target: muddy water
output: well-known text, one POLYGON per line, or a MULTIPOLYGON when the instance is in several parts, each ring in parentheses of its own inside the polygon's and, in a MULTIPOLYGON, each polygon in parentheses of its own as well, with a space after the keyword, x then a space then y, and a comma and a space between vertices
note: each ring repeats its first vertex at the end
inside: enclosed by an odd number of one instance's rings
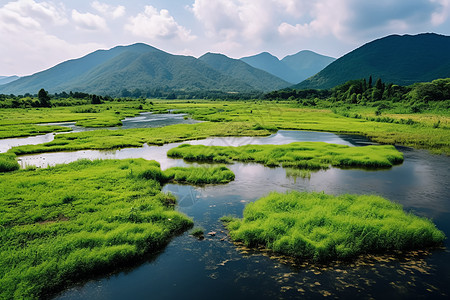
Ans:
MULTIPOLYGON (((336 263, 326 266, 310 265, 302 261, 294 261, 265 252, 238 247, 229 241, 219 220, 224 215, 241 216, 245 205, 274 190, 323 191, 332 194, 352 193, 361 194, 377 194, 403 205, 405 210, 433 219, 438 228, 450 237, 450 157, 434 156, 425 151, 400 148, 405 157, 404 163, 391 169, 375 171, 330 169, 313 173, 310 179, 289 178, 283 168, 269 168, 256 164, 237 163, 229 166, 236 175, 235 181, 225 185, 210 185, 202 187, 168 184, 163 189, 176 195, 179 201, 178 210, 193 218, 196 225, 204 228, 206 232, 217 231, 216 235, 199 242, 186 233, 173 239, 161 253, 149 257, 147 262, 108 276, 92 280, 63 292, 56 299, 232 299, 275 299, 316 298, 327 296, 334 298, 346 298, 405 299, 418 298, 447 299, 450 295, 450 252, 446 249, 365 258, 351 263, 336 263)), ((269 137, 257 138, 213 138, 189 143, 210 145, 283 144, 295 141, 324 141, 359 146, 371 143, 359 136, 339 136, 328 133, 281 131, 269 137)), ((187 163, 165 157, 167 150, 179 144, 173 144, 160 147, 145 147, 106 152, 94 151, 71 152, 69 157, 83 155, 87 158, 116 158, 141 157, 160 161, 163 168, 187 163)), ((54 153, 42 156, 46 164, 67 162, 68 154, 54 153)), ((37 159, 28 156, 21 158, 23 162, 37 159)), ((445 246, 450 247, 447 239, 445 246)))

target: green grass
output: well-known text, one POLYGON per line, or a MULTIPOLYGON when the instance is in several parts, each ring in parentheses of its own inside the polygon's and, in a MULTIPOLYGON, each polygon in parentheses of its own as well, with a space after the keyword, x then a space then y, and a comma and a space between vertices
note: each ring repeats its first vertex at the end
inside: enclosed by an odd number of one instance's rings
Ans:
POLYGON ((132 117, 143 111, 147 111, 151 110, 152 106, 138 101, 129 101, 127 102, 109 102, 97 105, 82 105, 74 107, 33 108, 6 108, 0 109, 0 139, 18 137, 38 135, 45 133, 61 131, 70 131, 70 129, 59 126, 36 125, 36 124, 62 122, 76 122, 76 125, 87 127, 103 127, 122 126, 121 120, 127 117, 132 117))
POLYGON ((8 153, 0 153, 0 173, 14 171, 19 169, 20 167, 17 161, 16 162, 16 157, 14 154, 8 153))
POLYGON ((336 259, 349 259, 362 254, 373 253, 383 253, 387 251, 417 249, 436 246, 441 244, 445 238, 443 232, 439 231, 430 220, 418 217, 404 212, 401 206, 377 196, 357 195, 350 195, 334 196, 321 193, 302 193, 293 191, 285 194, 273 192, 267 196, 247 205, 244 210, 243 219, 223 218, 232 240, 244 243, 248 246, 257 246, 261 245, 276 252, 317 261, 328 261, 336 259))
MULTIPOLYGON (((198 101, 174 101, 170 102, 155 101, 154 110, 173 109, 188 113, 195 119, 214 122, 241 122, 254 124, 263 128, 274 130, 278 129, 293 130, 325 131, 346 134, 360 134, 382 144, 396 144, 430 150, 434 153, 441 153, 450 154, 450 134, 449 130, 450 116, 448 109, 440 111, 412 114, 403 114, 395 111, 389 112, 389 117, 398 121, 398 123, 377 122, 375 115, 376 107, 372 108, 343 104, 341 109, 346 110, 350 109, 351 113, 347 116, 334 112, 328 108, 305 108, 288 101, 283 102, 255 101, 239 102, 213 101, 198 101), (408 126, 408 119, 412 119, 415 123, 408 126), (364 116, 356 119, 355 115, 364 116), (436 127, 438 120, 440 125, 436 127), (374 121, 370 120, 374 116, 374 121), (403 124, 400 119, 404 119, 403 124), (366 115, 369 119, 365 119, 366 115)), ((380 118, 387 116, 383 113, 380 118)))
POLYGON ((213 167, 204 167, 200 168, 192 167, 187 168, 183 167, 174 167, 164 171, 164 173, 168 179, 177 183, 186 183, 199 185, 202 184, 221 184, 230 182, 234 180, 235 176, 233 172, 224 166, 217 166, 213 167))
POLYGON ((161 128, 148 128, 136 129, 114 130, 100 130, 65 134, 55 136, 55 139, 51 142, 38 145, 30 145, 15 147, 8 151, 18 155, 47 152, 68 151, 72 151, 88 149, 98 149, 96 150, 130 147, 140 147, 146 143, 152 145, 158 145, 189 140, 204 139, 210 136, 262 136, 269 135, 270 131, 263 129, 254 129, 254 124, 234 122, 219 126, 208 122, 189 125, 183 124, 168 126, 161 128))
POLYGON ((128 160, 104 160, 92 161, 84 160, 45 169, 29 169, 0 174, 0 260, 0 299, 28 299, 45 298, 48 293, 55 292, 74 282, 112 271, 142 258, 144 254, 160 249, 175 235, 191 227, 193 223, 190 219, 173 209, 176 200, 172 195, 161 192, 161 185, 179 177, 186 183, 212 183, 224 182, 224 178, 230 179, 230 171, 224 167, 208 168, 183 168, 169 169, 163 172, 157 162, 140 159, 128 160))
POLYGON ((196 227, 192 229, 189 234, 197 238, 198 239, 204 239, 204 229, 200 227, 196 227))
POLYGON ((270 167, 275 167, 280 166, 292 168, 307 169, 311 170, 328 168, 330 165, 338 167, 351 167, 384 168, 391 167, 395 164, 403 163, 403 154, 390 145, 378 146, 350 147, 345 145, 331 144, 320 142, 297 142, 285 145, 248 145, 236 147, 228 146, 211 146, 183 144, 168 151, 167 156, 175 158, 182 158, 189 161, 200 161, 222 163, 229 163, 233 161, 252 162, 260 163, 270 167))
MULTIPOLYGON (((411 114, 405 114, 397 108, 383 110, 381 116, 375 116, 376 107, 362 107, 355 105, 342 104, 332 110, 327 108, 304 108, 293 102, 245 101, 230 102, 226 101, 186 100, 174 100, 168 101, 152 100, 153 106, 147 100, 143 106, 144 111, 165 112, 169 110, 187 113, 197 120, 210 121, 198 127, 187 127, 185 136, 182 131, 183 126, 175 129, 179 133, 154 130, 134 130, 128 131, 120 137, 114 137, 114 133, 87 133, 83 135, 70 135, 70 139, 59 137, 61 143, 66 142, 65 146, 51 144, 46 147, 36 147, 28 153, 55 151, 91 149, 107 149, 132 146, 137 147, 146 142, 153 144, 204 138, 211 136, 267 135, 280 129, 297 130, 324 131, 349 134, 361 134, 377 142, 385 144, 395 144, 428 149, 435 153, 450 154, 449 111, 444 109, 434 112, 411 114), (202 131, 193 135, 191 128, 202 131), (91 140, 101 138, 105 143, 91 140)), ((95 113, 77 113, 77 111, 91 111, 92 105, 67 108, 63 107, 43 109, 0 109, 0 138, 29 135, 52 131, 59 128, 38 128, 37 123, 64 121, 77 121, 77 125, 88 126, 116 126, 124 117, 137 114, 142 103, 137 101, 113 102, 95 106, 95 113)))

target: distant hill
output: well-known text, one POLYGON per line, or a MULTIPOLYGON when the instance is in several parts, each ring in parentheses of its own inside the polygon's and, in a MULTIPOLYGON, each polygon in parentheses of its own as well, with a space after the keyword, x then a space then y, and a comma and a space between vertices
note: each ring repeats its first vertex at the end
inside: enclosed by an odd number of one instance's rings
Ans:
POLYGON ((19 79, 11 83, 0 86, 0 93, 9 94, 21 94, 30 93, 35 94, 42 88, 47 89, 50 93, 76 91, 114 96, 121 95, 124 90, 131 91, 137 90, 148 91, 158 89, 176 91, 212 91, 233 92, 268 91, 285 87, 290 84, 274 76, 239 61, 225 57, 208 54, 199 59, 189 56, 173 55, 145 44, 136 44, 128 46, 120 46, 107 50, 99 50, 78 59, 69 60, 44 71, 19 79))
POLYGON ((323 89, 331 88, 353 79, 368 78, 372 76, 373 80, 380 78, 385 82, 389 82, 401 85, 410 85, 417 82, 428 82, 438 78, 443 78, 450 77, 450 37, 431 33, 415 35, 391 35, 368 43, 336 60, 319 73, 295 86, 295 88, 302 89, 308 88, 323 89))
POLYGON ((308 50, 304 50, 292 55, 287 56, 281 60, 269 53, 265 52, 252 56, 240 58, 240 59, 253 67, 263 70, 281 78, 293 84, 296 84, 312 76, 320 71, 336 59, 335 58, 324 56, 308 50))
POLYGON ((230 58, 222 54, 207 53, 198 59, 206 64, 215 70, 247 84, 258 90, 265 91, 270 91, 274 89, 279 89, 287 87, 291 85, 290 83, 279 78, 265 71, 255 68, 240 60, 230 58))
POLYGON ((20 78, 17 76, 0 76, 0 85, 3 85, 14 81, 20 78))

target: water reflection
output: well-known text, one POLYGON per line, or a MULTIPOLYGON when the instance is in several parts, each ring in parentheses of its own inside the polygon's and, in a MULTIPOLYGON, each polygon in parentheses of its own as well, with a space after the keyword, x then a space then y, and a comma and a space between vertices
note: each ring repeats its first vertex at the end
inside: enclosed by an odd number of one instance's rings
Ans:
MULTIPOLYGON (((440 250, 370 257, 350 263, 337 263, 326 266, 317 266, 276 255, 267 251, 256 251, 235 245, 229 241, 219 218, 225 215, 241 216, 245 205, 273 191, 324 191, 331 194, 355 193, 360 194, 378 194, 403 205, 406 210, 432 219, 446 235, 450 237, 450 207, 449 172, 450 158, 445 156, 433 156, 424 151, 402 148, 405 159, 404 163, 390 169, 377 171, 330 169, 313 172, 310 178, 289 178, 283 168, 268 168, 258 164, 236 163, 228 166, 236 175, 235 181, 225 185, 207 185, 202 187, 168 184, 162 189, 177 196, 179 204, 176 209, 193 218, 196 225, 204 228, 206 232, 217 231, 217 236, 207 236, 205 240, 199 241, 186 234, 174 239, 158 257, 133 269, 111 275, 71 289, 58 296, 57 299, 123 299, 131 296, 135 299, 147 299, 152 296, 161 299, 186 298, 210 299, 256 298, 261 299, 288 298, 315 298, 329 296, 336 298, 438 298, 446 299, 450 294, 450 265, 450 254, 448 250, 440 250)), ((192 144, 219 145, 264 144, 281 144, 306 140, 324 141, 349 145, 364 145, 370 142, 361 137, 339 136, 328 133, 316 133, 293 131, 281 131, 269 137, 247 138, 214 138, 188 142, 192 144)), ((83 151, 68 153, 53 153, 40 155, 49 164, 60 163, 78 159, 82 154, 86 158, 120 158, 139 157, 158 160, 164 168, 187 164, 181 160, 166 158, 166 151, 180 143, 158 147, 133 148, 107 152, 95 151, 83 151)), ((21 157, 23 163, 32 161, 32 156, 21 157)))
MULTIPOLYGON (((188 118, 186 114, 154 114, 150 112, 145 112, 138 115, 139 116, 126 118, 122 122, 123 126, 119 127, 106 127, 95 128, 76 126, 76 122, 62 122, 38 124, 36 125, 48 125, 65 127, 69 129, 68 132, 82 132, 104 129, 115 130, 119 129, 142 128, 151 128, 162 127, 177 124, 193 124, 201 122, 188 118)), ((13 147, 24 145, 35 145, 53 141, 55 134, 63 134, 67 132, 60 132, 56 133, 52 133, 30 137, 5 139, 0 139, 0 153, 6 152, 13 147)))

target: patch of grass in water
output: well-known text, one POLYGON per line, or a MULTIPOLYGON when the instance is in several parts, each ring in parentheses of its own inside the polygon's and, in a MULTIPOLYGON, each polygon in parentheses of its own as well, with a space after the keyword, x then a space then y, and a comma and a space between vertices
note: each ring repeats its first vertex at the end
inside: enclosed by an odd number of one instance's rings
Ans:
POLYGON ((183 144, 168 151, 167 156, 175 158, 182 158, 189 161, 202 161, 218 163, 229 163, 233 161, 252 162, 257 162, 269 167, 284 166, 282 167, 313 170, 324 169, 328 168, 330 165, 338 167, 351 167, 382 168, 391 167, 395 164, 403 163, 403 154, 390 145, 357 147, 350 147, 345 145, 331 144, 320 142, 296 142, 285 145, 248 145, 236 147, 228 146, 211 146, 183 144))
POLYGON ((276 252, 293 256, 308 258, 317 261, 327 261, 353 258, 361 254, 374 253, 383 253, 388 251, 417 249, 436 246, 441 244, 445 238, 444 233, 437 229, 430 220, 412 215, 404 212, 401 206, 377 196, 357 195, 350 195, 334 196, 321 193, 302 193, 293 191, 286 194, 274 192, 246 206, 242 219, 227 218, 223 219, 232 239, 248 246, 256 246, 261 245, 276 252))
POLYGON ((222 172, 228 176, 230 171, 224 167, 208 168, 203 171, 192 168, 178 168, 161 171, 159 163, 142 159, 128 159, 126 160, 81 160, 73 163, 42 169, 30 169, 0 174, 0 257, 0 299, 29 299, 44 298, 50 293, 58 291, 74 282, 116 270, 140 259, 145 255, 163 248, 173 236, 192 227, 193 222, 184 215, 174 210, 175 197, 161 192, 162 185, 186 173, 191 174, 183 180, 187 183, 203 182, 208 175, 215 174, 218 182, 222 172))

